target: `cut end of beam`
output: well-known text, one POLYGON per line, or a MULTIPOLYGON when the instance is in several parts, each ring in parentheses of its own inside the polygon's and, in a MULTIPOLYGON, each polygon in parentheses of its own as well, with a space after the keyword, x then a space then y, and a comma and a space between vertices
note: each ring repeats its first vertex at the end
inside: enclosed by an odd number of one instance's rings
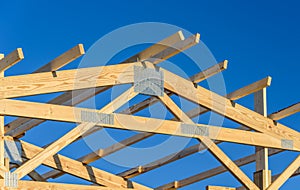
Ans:
POLYGON ((79 52, 80 55, 84 55, 85 53, 84 47, 83 44, 79 44, 77 45, 79 52))
POLYGON ((177 32, 178 36, 179 36, 180 40, 184 40, 185 38, 182 31, 181 30, 177 32))
POLYGON ((195 35, 195 43, 199 43, 200 41, 200 35, 201 34, 197 33, 195 35))
POLYGON ((273 77, 269 76, 266 78, 267 82, 266 85, 269 86, 271 85, 272 78, 273 77))
POLYGON ((20 60, 24 59, 24 55, 22 49, 23 48, 18 48, 16 49, 17 53, 17 54, 20 60))
POLYGON ((180 184, 179 181, 175 181, 174 184, 174 188, 177 188, 175 189, 180 188, 180 184))
POLYGON ((228 67, 228 60, 224 60, 224 61, 220 63, 220 69, 222 70, 226 70, 228 67))

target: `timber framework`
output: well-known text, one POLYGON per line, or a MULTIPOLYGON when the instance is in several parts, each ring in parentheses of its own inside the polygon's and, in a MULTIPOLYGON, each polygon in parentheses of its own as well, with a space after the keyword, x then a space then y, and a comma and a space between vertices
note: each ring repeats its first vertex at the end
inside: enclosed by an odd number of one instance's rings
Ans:
POLYGON ((178 32, 170 36, 118 64, 96 67, 65 70, 59 69, 85 54, 82 43, 77 45, 34 72, 30 74, 5 77, 4 72, 24 58, 21 47, 5 56, 0 54, 0 69, 1 73, 0 88, 0 118, 1 122, 0 157, 0 183, 3 189, 39 189, 60 190, 64 189, 85 190, 114 190, 137 189, 141 190, 156 189, 179 189, 186 186, 228 171, 241 183, 241 187, 224 187, 207 184, 207 190, 243 189, 260 190, 277 190, 291 177, 299 175, 300 171, 300 155, 281 173, 273 175, 268 164, 268 157, 280 153, 300 150, 300 133, 277 121, 300 111, 300 103, 290 106, 267 116, 266 105, 266 89, 271 83, 270 76, 223 96, 201 87, 198 83, 226 69, 228 62, 225 60, 189 78, 184 78, 158 66, 159 63, 199 43, 201 35, 197 34, 185 38, 182 32, 178 32), (199 143, 147 164, 134 167, 118 174, 113 174, 99 168, 93 167, 91 163, 156 134, 164 134, 197 139, 199 143), (198 174, 157 187, 149 187, 131 180, 132 178, 206 149, 220 162, 220 166, 198 174), (59 153, 65 147, 103 128, 110 128, 137 131, 138 133, 118 143, 108 147, 91 152, 76 159, 64 156, 59 153), (73 123, 78 123, 75 127, 58 139, 46 146, 41 147, 22 140, 26 132, 48 120, 73 123), (117 85, 132 84, 126 91, 99 110, 76 107, 80 103, 117 85), (231 128, 196 123, 191 119, 207 112, 217 113, 239 124, 240 128, 231 128), (220 149, 219 144, 227 142, 249 145, 256 147, 253 153, 237 160, 232 160, 220 149), (138 112, 156 103, 161 102, 175 117, 170 120, 134 115, 138 112), (15 98, 58 92, 62 93, 46 103, 41 103, 21 100, 15 98), (49 182, 50 178, 54 179, 66 174, 88 181, 91 185, 70 184, 49 182), (174 102, 171 96, 178 96, 196 104, 196 108, 186 112, 174 102), (250 94, 254 94, 254 111, 234 102, 250 94), (148 98, 120 112, 115 112, 121 107, 139 94, 148 95, 148 98), (256 169, 253 173, 253 180, 240 169, 241 166, 256 162, 256 169), (43 174, 37 172, 36 168, 42 165, 53 169, 43 174), (3 122, 5 116, 13 116, 17 118, 7 123, 3 122), (24 180, 25 175, 32 180, 24 180), (160 123, 154 127, 153 123, 160 123), (71 93, 76 91, 81 93, 71 93))

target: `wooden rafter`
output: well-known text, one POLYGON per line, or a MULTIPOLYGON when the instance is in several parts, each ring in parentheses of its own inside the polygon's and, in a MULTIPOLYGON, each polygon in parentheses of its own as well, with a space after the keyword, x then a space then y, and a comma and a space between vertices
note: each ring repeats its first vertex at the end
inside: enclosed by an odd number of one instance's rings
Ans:
MULTIPOLYGON (((185 38, 181 30, 172 35, 160 41, 146 49, 127 59, 123 62, 127 63, 139 61, 144 61, 150 59, 156 59, 158 54, 163 54, 167 56, 171 56, 169 55, 164 53, 160 53, 171 47, 178 42, 185 40, 185 38)), ((160 57, 158 58, 164 60, 168 58, 169 57, 160 57)))
MULTIPOLYGON (((0 165, 3 166, 4 166, 5 162, 4 164, 4 158, 5 160, 4 155, 5 150, 4 143, 4 137, 5 133, 4 128, 4 116, 0 116, 0 165)), ((0 54, 0 63, 3 58, 4 58, 4 54, 0 54)), ((1 78, 4 77, 4 71, 2 71, 1 73, 0 71, 0 76, 1 78)))
POLYGON ((59 56, 47 64, 43 66, 35 71, 33 72, 36 73, 54 71, 56 71, 66 65, 83 55, 85 54, 85 50, 84 49, 83 44, 78 44, 69 50, 59 56))
POLYGON ((227 187, 215 186, 207 186, 206 190, 236 190, 236 188, 231 187, 227 187))
POLYGON ((122 84, 133 83, 133 68, 134 64, 125 64, 87 68, 68 70, 62 71, 58 71, 53 74, 53 72, 47 72, 31 74, 15 76, 6 77, 1 79, 0 84, 0 98, 9 98, 27 96, 32 95, 49 93, 67 91, 75 90, 79 89, 92 88, 103 86, 109 86, 118 84, 122 84))
POLYGON ((234 100, 239 99, 243 97, 258 91, 260 89, 262 89, 271 85, 271 82, 272 78, 268 76, 268 77, 265 78, 261 80, 246 86, 237 91, 231 93, 227 95, 227 98, 231 100, 234 100))

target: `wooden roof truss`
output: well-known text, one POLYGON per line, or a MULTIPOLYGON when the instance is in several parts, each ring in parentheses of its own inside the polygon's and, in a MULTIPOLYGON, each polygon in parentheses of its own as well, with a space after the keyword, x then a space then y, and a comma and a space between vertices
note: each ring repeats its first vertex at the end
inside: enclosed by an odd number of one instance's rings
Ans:
POLYGON ((70 189, 83 190, 134 189, 177 189, 228 171, 239 180, 242 186, 234 188, 214 186, 206 186, 210 190, 239 189, 265 189, 272 190, 279 189, 289 178, 300 174, 300 155, 280 174, 271 176, 271 171, 268 167, 268 157, 286 151, 300 151, 300 133, 278 122, 281 119, 287 117, 300 111, 300 104, 298 103, 267 116, 266 109, 266 89, 271 83, 272 78, 268 77, 230 93, 224 97, 202 87, 198 83, 226 69, 228 62, 225 60, 187 79, 181 77, 156 65, 161 62, 199 43, 199 33, 187 38, 179 31, 119 64, 105 66, 67 70, 59 70, 64 66, 83 55, 84 51, 83 45, 79 44, 31 74, 4 77, 4 71, 23 59, 24 57, 21 47, 6 56, 0 54, 0 69, 1 73, 0 88, 0 119, 1 123, 0 156, 0 176, 4 189, 70 189), (116 175, 94 167, 89 164, 126 147, 150 137, 156 134, 163 134, 194 138, 199 139, 199 144, 194 145, 150 163, 132 168, 116 175), (129 179, 203 150, 208 149, 214 157, 218 159, 222 165, 204 172, 154 188, 145 186, 129 179), (74 142, 105 127, 128 130, 141 132, 107 148, 97 150, 81 157, 76 160, 59 154, 60 150, 74 142), (27 131, 48 120, 77 123, 79 124, 59 139, 44 147, 40 147, 21 140, 27 131), (99 110, 75 107, 80 103, 119 84, 133 84, 128 90, 99 110), (233 161, 217 146, 223 142, 230 142, 255 146, 257 151, 253 154, 233 161), (210 111, 212 111, 240 124, 236 129, 196 123, 191 119, 210 111), (164 120, 133 115, 157 102, 162 102, 175 117, 171 120, 164 120), (69 174, 92 183, 93 185, 66 184, 47 182, 49 178, 56 178, 65 174, 69 174), (64 92, 47 103, 40 103, 13 99, 15 98, 57 92, 64 92), (174 94, 184 98, 198 105, 195 109, 185 112, 170 98, 174 94), (149 98, 118 113, 114 112, 140 93, 149 95, 149 98), (250 110, 234 101, 253 93, 255 98, 255 110, 250 110), (253 182, 239 167, 256 161, 256 169, 253 182), (13 149, 6 147, 10 144, 21 147, 14 161, 5 156, 13 149), (42 164, 54 169, 44 174, 38 173, 35 169, 42 164), (4 122, 4 116, 15 116, 19 118, 6 124, 4 122), (29 176, 33 181, 22 180, 23 176, 29 176), (152 124, 160 123, 158 128, 152 124))

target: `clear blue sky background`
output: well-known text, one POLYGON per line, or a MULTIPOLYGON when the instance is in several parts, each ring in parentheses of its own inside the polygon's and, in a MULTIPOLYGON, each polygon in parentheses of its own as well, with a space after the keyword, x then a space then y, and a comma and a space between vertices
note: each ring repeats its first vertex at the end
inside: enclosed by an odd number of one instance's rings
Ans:
MULTIPOLYGON (((120 1, 81 1, 77 0, 67 1, 23 1, 9 0, 1 1, 0 22, 0 52, 7 54, 17 48, 22 46, 25 56, 25 60, 8 70, 6 75, 12 75, 30 73, 68 49, 79 43, 83 43, 87 49, 102 36, 119 27, 140 22, 162 22, 172 24, 186 29, 194 33, 199 32, 202 40, 210 49, 218 61, 229 59, 229 68, 223 73, 228 93, 267 76, 273 77, 272 85, 268 89, 268 114, 300 101, 300 92, 299 88, 300 30, 299 1, 236 1, 193 1, 189 0, 181 1, 168 0, 160 1, 120 1)), ((153 187, 184 178, 218 165, 217 161, 208 153, 193 155, 181 160, 135 178, 134 180, 153 187)), ((41 146, 51 142, 72 128, 74 124, 55 123, 47 122, 28 133, 24 139, 41 146), (40 134, 44 132, 48 133, 49 137, 41 139, 40 134)), ((228 173, 182 188, 186 189, 203 189, 208 184, 230 186, 239 186, 238 182, 228 173)), ((292 153, 283 153, 270 158, 270 164, 273 174, 280 172, 295 158, 296 154, 292 153)), ((249 147, 224 144, 221 148, 234 159, 251 153, 255 150, 249 147)), ((104 160, 100 160, 92 164, 113 173, 117 173, 125 169, 109 163, 104 160)), ((299 131, 299 113, 282 120, 283 123, 299 131)), ((61 152, 75 158, 90 151, 84 148, 79 150, 72 146, 61 152)), ((281 189, 299 189, 300 177, 295 177, 287 182, 281 189)), ((66 181, 72 183, 86 183, 70 176, 66 175, 53 181, 66 181)), ((253 95, 237 101, 249 108, 253 108, 253 95)), ((252 164, 242 168, 251 178, 254 165, 252 164)), ((43 102, 51 98, 45 95, 43 96, 32 97, 32 100, 43 102)), ((117 139, 123 139, 129 134, 113 132, 117 139)), ((41 166, 37 171, 44 172, 49 169, 41 166)), ((180 63, 181 57, 173 58, 174 62, 180 63)), ((185 69, 189 70, 188 63, 185 69)), ((150 139, 144 143, 150 143, 150 139)))

